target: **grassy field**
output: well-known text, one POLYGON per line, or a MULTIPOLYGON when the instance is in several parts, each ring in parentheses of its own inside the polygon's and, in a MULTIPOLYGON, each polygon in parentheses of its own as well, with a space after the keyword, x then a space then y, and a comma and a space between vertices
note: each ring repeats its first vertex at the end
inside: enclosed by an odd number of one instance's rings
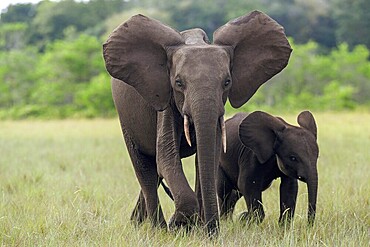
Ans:
MULTIPOLYGON (((245 226, 236 220, 232 222, 222 221, 220 237, 211 240, 199 229, 186 235, 182 232, 169 232, 153 229, 147 223, 138 229, 129 223, 129 217, 137 197, 139 188, 121 136, 118 120, 7 121, 0 123, 0 241, 3 246, 369 246, 370 240, 370 113, 315 113, 319 134, 320 155, 319 160, 319 187, 317 219, 313 228, 306 227, 307 190, 305 184, 300 183, 297 208, 294 223, 290 229, 279 228, 277 221, 279 212, 278 181, 263 195, 266 214, 265 221, 260 225, 245 226)), ((173 204, 160 188, 161 204, 168 220, 174 209, 173 204)), ((193 157, 183 161, 190 183, 194 185, 194 174, 193 157)), ((242 199, 237 206, 235 219, 246 208, 242 199)), ((295 115, 283 116, 291 122, 295 124, 295 115)))

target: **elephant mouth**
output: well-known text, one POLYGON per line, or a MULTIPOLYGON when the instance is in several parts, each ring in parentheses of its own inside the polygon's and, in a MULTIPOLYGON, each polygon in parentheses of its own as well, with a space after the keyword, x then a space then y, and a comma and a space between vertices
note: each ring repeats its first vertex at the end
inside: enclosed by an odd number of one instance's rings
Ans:
MULTIPOLYGON (((221 131, 222 139, 223 152, 226 153, 226 132, 224 117, 223 115, 218 119, 218 123, 220 126, 221 131)), ((189 116, 186 114, 184 114, 184 127, 185 137, 187 142, 190 147, 192 146, 190 134, 189 127, 190 119, 189 121, 189 116)))

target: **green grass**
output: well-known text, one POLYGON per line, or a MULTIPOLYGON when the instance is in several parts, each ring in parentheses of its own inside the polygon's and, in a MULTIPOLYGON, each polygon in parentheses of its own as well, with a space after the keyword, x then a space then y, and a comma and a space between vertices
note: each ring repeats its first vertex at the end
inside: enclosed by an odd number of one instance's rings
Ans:
MULTIPOLYGON (((210 241, 199 228, 187 235, 182 232, 168 232, 151 228, 148 223, 137 229, 129 223, 129 217, 137 198, 139 187, 124 145, 117 120, 10 121, 0 122, 0 241, 3 246, 369 246, 370 239, 370 113, 315 113, 318 126, 320 152, 319 163, 319 189, 317 218, 313 228, 306 227, 307 191, 305 184, 300 183, 297 207, 294 223, 290 229, 280 228, 277 223, 279 213, 278 180, 263 195, 266 217, 261 225, 244 226, 236 220, 232 222, 222 221, 220 237, 210 241)), ((171 200, 159 189, 161 201, 166 219, 169 219, 175 208, 171 200)), ((185 160, 185 169, 191 184, 194 184, 194 174, 193 157, 185 160)), ((246 208, 242 199, 237 205, 235 218, 246 208)), ((295 123, 295 115, 283 116, 290 122, 295 123)))

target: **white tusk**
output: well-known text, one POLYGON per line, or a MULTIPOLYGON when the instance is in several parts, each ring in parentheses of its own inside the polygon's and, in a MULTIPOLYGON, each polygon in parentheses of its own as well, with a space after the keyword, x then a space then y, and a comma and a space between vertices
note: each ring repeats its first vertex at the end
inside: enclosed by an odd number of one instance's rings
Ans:
POLYGON ((220 118, 220 122, 221 128, 222 138, 223 152, 226 153, 226 132, 224 118, 223 116, 221 117, 220 118))
POLYGON ((188 146, 192 146, 191 143, 190 135, 189 130, 189 123, 188 116, 186 115, 184 115, 184 129, 185 135, 187 142, 190 145, 188 146))

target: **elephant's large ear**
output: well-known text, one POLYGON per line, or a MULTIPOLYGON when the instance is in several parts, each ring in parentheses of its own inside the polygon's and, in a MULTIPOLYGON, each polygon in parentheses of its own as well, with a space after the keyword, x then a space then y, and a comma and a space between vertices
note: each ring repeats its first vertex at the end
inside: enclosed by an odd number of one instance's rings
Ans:
POLYGON ((302 127, 306 129, 312 133, 315 137, 317 140, 317 126, 314 118, 311 112, 307 111, 303 111, 298 115, 297 120, 298 124, 302 127))
POLYGON ((112 77, 119 79, 132 86, 136 89, 139 94, 157 110, 161 110, 165 109, 169 102, 170 96, 170 81, 167 66, 167 48, 180 45, 184 43, 182 36, 176 31, 158 21, 142 15, 136 15, 116 28, 109 37, 103 46, 103 53, 107 70, 112 77))
POLYGON ((278 134, 282 132, 286 127, 284 123, 277 118, 270 115, 264 112, 259 111, 255 111, 247 116, 243 120, 239 126, 239 137, 242 143, 249 148, 256 154, 257 158, 260 163, 265 163, 274 153, 274 145, 278 134))
POLYGON ((232 106, 238 108, 248 101, 262 84, 281 71, 287 64, 292 50, 285 35, 283 27, 264 13, 258 11, 254 11, 246 15, 233 20, 216 30, 214 34, 214 44, 218 45, 231 46, 234 51, 233 58, 232 73, 233 85, 229 95, 229 99, 232 106))

